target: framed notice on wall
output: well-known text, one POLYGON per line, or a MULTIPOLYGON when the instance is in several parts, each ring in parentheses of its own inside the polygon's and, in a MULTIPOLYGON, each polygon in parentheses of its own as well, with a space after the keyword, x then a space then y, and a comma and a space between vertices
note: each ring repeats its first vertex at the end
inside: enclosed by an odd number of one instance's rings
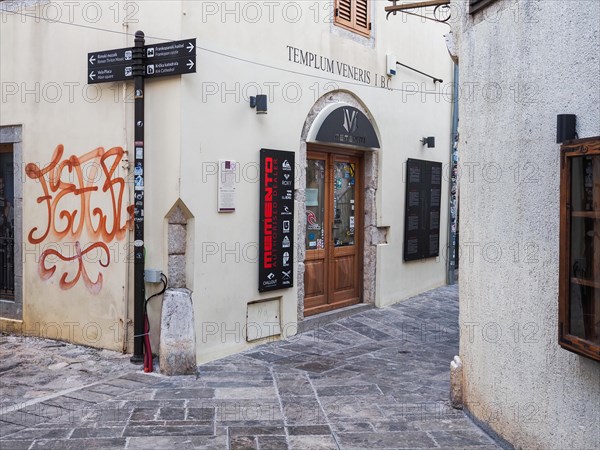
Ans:
POLYGON ((442 176, 442 164, 438 162, 412 159, 408 159, 406 167, 405 231, 404 236, 404 261, 410 261, 439 256, 440 219, 442 176))
POLYGON ((259 236, 259 281, 258 288, 260 292, 293 287, 294 226, 294 196, 295 156, 294 152, 260 149, 260 213, 259 236))

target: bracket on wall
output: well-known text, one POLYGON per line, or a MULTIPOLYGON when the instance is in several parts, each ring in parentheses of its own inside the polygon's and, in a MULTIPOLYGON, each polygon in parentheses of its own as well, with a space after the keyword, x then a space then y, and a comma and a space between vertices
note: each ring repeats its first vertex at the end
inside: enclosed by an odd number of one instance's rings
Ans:
POLYGON ((396 15, 399 12, 420 17, 442 23, 446 23, 451 17, 451 13, 450 0, 432 0, 409 3, 398 5, 398 0, 387 0, 392 2, 392 6, 385 7, 386 15, 386 19, 389 19, 390 14, 396 15), (434 7, 433 18, 407 11, 415 9, 426 8, 429 7, 434 7))

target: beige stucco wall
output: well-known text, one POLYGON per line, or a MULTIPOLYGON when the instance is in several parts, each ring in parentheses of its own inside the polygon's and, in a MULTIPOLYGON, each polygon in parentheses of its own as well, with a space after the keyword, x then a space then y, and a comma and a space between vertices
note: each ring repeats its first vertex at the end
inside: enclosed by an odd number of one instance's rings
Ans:
MULTIPOLYGON (((460 236, 461 250, 460 273, 460 354, 464 368, 464 392, 466 406, 472 414, 518 448, 561 449, 587 449, 596 447, 600 434, 600 363, 562 349, 557 342, 558 318, 559 222, 559 146, 556 142, 556 115, 577 114, 577 132, 581 138, 600 135, 599 23, 600 11, 598 3, 592 1, 556 2, 499 1, 473 17, 465 13, 453 23, 458 34, 462 94, 460 100, 460 236)), ((464 1, 453 5, 465 12, 464 1)))
MULTIPOLYGON (((225 2, 230 13, 223 16, 224 2, 138 2, 125 27, 123 9, 117 22, 114 11, 104 7, 101 21, 91 24, 74 13, 76 23, 119 32, 112 33, 6 15, 0 31, 2 57, 1 72, 2 82, 78 83, 73 103, 63 98, 56 105, 12 95, 2 105, 2 125, 23 124, 24 161, 48 161, 56 144, 63 143, 69 154, 78 155, 98 146, 132 148, 132 106, 130 94, 124 103, 121 83, 100 84, 88 90, 102 93, 99 102, 86 102, 80 93, 85 88, 87 52, 133 45, 133 38, 118 33, 145 30, 147 43, 197 37, 197 74, 146 81, 146 266, 167 270, 165 215, 180 198, 194 217, 188 236, 192 267, 188 267, 188 285, 193 291, 198 360, 205 361, 246 348, 244 329, 248 302, 264 298, 280 298, 284 334, 296 333, 297 288, 260 295, 257 290, 258 188, 259 148, 271 148, 299 152, 303 124, 315 102, 327 92, 342 90, 349 92, 370 111, 380 138, 377 202, 377 226, 388 227, 387 243, 378 247, 376 305, 383 306, 445 283, 445 258, 407 264, 401 263, 404 219, 404 167, 407 157, 449 162, 452 65, 442 37, 448 27, 414 18, 386 21, 382 2, 373 2, 373 37, 365 40, 334 26, 328 21, 331 2, 257 2, 260 19, 241 2, 225 2), (371 84, 386 71, 385 53, 394 53, 399 60, 445 80, 436 89, 431 80, 401 68, 387 90, 290 62, 287 45, 371 71, 371 84), (237 191, 237 211, 232 214, 217 214, 217 160, 234 159, 242 166, 237 191), (269 114, 260 116, 249 108, 247 96, 256 94, 256 85, 269 96, 269 114), (425 149, 418 141, 424 136, 436 136, 436 149, 425 149), (422 89, 446 95, 414 93, 422 89), (27 49, 28 59, 16 46, 27 49), (66 42, 59 49, 52 42, 66 42), (40 64, 31 64, 32 54, 40 64)), ((29 283, 24 292, 25 323, 46 320, 45 311, 53 310, 57 321, 67 312, 80 320, 107 316, 107 322, 124 320, 128 265, 123 261, 108 266, 102 291, 94 296, 76 290, 62 291, 56 278, 40 281, 34 261, 26 260, 25 273, 29 283)), ((25 231, 41 216, 38 205, 29 199, 24 210, 25 231)), ((443 184, 440 247, 446 246, 447 186, 443 184)), ((150 308, 154 331, 161 308, 158 302, 150 308)), ((37 186, 26 182, 26 198, 35 198, 37 186)), ((297 171, 303 170, 304 161, 297 161, 297 171)), ((110 346, 104 340, 95 345, 110 346)))

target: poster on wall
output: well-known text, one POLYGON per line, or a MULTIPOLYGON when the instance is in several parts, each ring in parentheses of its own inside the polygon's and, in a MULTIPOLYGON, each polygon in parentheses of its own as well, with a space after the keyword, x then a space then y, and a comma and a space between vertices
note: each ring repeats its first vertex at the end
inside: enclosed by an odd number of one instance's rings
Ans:
POLYGON ((294 152, 260 149, 260 213, 259 236, 259 279, 258 290, 262 292, 293 287, 294 226, 294 191, 295 169, 295 156, 294 152))
POLYGON ((440 220, 442 177, 442 163, 424 160, 408 159, 406 167, 405 229, 404 236, 404 261, 412 261, 439 256, 440 220))
POLYGON ((230 160, 219 160, 218 181, 217 201, 219 213, 228 213, 235 212, 236 205, 235 201, 236 193, 236 161, 230 160))

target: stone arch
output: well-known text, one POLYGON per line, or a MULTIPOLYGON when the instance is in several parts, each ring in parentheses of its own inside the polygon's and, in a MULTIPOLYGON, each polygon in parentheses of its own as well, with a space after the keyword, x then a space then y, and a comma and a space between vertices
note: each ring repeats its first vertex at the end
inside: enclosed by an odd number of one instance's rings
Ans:
MULTIPOLYGON (((364 212, 363 267, 363 303, 375 304, 376 294, 376 277, 377 245, 386 243, 388 227, 377 227, 376 197, 379 178, 378 162, 383 143, 376 123, 371 113, 362 101, 352 92, 344 90, 335 90, 327 93, 317 100, 309 112, 303 126, 297 160, 298 180, 295 195, 298 217, 303 218, 306 213, 306 187, 307 145, 312 135, 316 135, 313 128, 318 125, 317 119, 323 110, 333 104, 355 107, 367 116, 374 128, 380 143, 380 150, 364 149, 364 212)), ((298 297, 297 316, 299 321, 304 320, 304 270, 306 225, 304 220, 299 219, 297 229, 297 289, 298 297)), ((338 145, 341 148, 352 148, 356 149, 360 147, 338 145)))

